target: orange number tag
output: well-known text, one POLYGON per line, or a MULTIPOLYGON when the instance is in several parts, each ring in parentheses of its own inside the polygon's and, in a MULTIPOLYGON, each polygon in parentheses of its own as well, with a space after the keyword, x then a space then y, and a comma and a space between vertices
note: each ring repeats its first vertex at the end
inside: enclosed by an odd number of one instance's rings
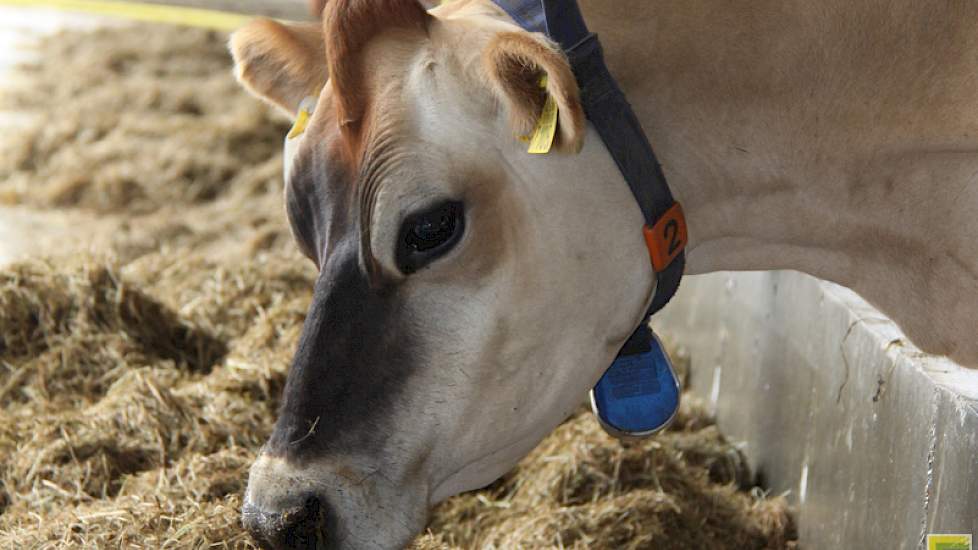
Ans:
POLYGON ((656 272, 663 272, 686 246, 688 239, 686 223, 681 205, 677 202, 651 227, 645 226, 643 230, 647 246, 649 250, 653 267, 656 272))

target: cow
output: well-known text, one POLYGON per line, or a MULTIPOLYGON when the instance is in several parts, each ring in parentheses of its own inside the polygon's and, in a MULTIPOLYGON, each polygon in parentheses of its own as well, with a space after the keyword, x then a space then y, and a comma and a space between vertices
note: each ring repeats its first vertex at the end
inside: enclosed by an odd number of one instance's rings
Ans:
MULTIPOLYGON (((641 231, 643 215, 606 148, 584 116, 575 79, 561 50, 543 36, 524 31, 490 0, 458 0, 427 11, 414 0, 330 0, 319 23, 289 24, 260 19, 232 35, 231 46, 239 82, 259 97, 294 117, 305 100, 315 106, 286 163, 285 204, 295 241, 319 271, 273 433, 251 469, 242 514, 244 524, 267 548, 393 548, 407 543, 423 528, 430 506, 455 494, 486 485, 508 470, 581 403, 645 313, 656 282, 641 231), (522 138, 533 128, 547 96, 559 107, 556 143, 548 155, 530 155, 522 138)), ((584 0, 581 8, 604 42, 609 65, 635 108, 689 222, 688 275, 725 270, 798 270, 851 287, 894 319, 921 349, 978 366, 978 25, 978 2, 756 0, 752 2, 584 0)))

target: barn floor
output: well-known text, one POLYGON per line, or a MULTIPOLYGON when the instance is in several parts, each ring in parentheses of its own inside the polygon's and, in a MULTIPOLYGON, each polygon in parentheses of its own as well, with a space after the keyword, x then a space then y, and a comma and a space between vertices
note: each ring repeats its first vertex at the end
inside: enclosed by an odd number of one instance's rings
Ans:
MULTIPOLYGON (((66 32, 18 44, 27 57, 5 57, 0 64, 26 60, 0 94, 0 248, 0 350, 0 547, 252 547, 237 520, 247 468, 270 430, 289 358, 308 304, 314 268, 295 251, 282 214, 280 142, 289 125, 240 92, 230 75, 223 34, 189 29, 141 26, 66 32)), ((653 440, 626 447, 605 436, 587 413, 575 414, 508 475, 487 489, 453 498, 439 507, 417 548, 795 548, 793 524, 785 500, 756 488, 739 451, 719 433, 703 407, 689 398, 673 428, 653 440)), ((10 17, 0 8, 0 45, 12 39, 11 23, 38 20, 10 17)))

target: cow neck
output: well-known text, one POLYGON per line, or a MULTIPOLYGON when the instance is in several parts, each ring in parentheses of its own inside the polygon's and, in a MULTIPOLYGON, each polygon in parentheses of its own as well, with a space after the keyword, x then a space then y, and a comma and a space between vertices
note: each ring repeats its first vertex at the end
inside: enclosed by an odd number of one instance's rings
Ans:
POLYGON ((656 276, 656 286, 648 312, 649 317, 664 307, 678 290, 685 268, 685 247, 688 241, 688 233, 682 208, 673 196, 653 150, 627 99, 605 64, 602 47, 596 34, 589 32, 576 0, 492 0, 526 31, 544 33, 560 45, 568 59, 580 89, 582 105, 587 116, 601 138, 636 200, 645 219, 645 225, 642 229, 656 276))

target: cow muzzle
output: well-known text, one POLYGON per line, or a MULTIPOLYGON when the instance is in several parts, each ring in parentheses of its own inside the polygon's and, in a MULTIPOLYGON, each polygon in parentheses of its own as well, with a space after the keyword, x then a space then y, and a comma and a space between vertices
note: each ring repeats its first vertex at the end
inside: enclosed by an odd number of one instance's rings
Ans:
POLYGON ((411 479, 371 467, 362 470, 335 460, 293 460, 264 452, 252 465, 241 515, 243 525, 261 547, 267 550, 384 550, 404 547, 423 527, 427 518, 427 492, 411 479))
POLYGON ((335 536, 330 521, 331 511, 324 496, 299 476, 299 472, 284 459, 261 455, 252 466, 241 516, 243 525, 261 547, 268 550, 323 549, 335 546, 329 540, 335 536))
POLYGON ((264 510, 249 501, 245 503, 242 510, 242 522, 244 526, 261 547, 269 550, 290 549, 327 549, 327 539, 325 510, 316 496, 307 496, 302 503, 279 511, 264 510))

